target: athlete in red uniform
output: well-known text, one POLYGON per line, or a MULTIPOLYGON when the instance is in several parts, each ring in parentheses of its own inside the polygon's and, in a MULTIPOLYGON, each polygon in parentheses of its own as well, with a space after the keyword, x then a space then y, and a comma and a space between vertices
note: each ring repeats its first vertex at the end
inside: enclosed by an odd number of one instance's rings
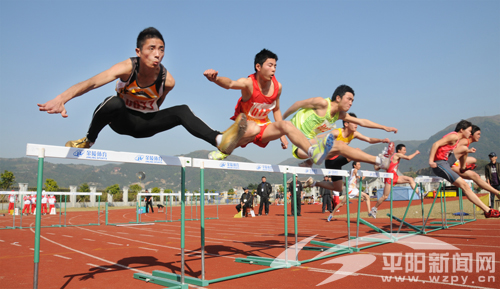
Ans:
MULTIPOLYGON (((263 49, 255 57, 254 65, 255 73, 246 78, 241 78, 235 81, 225 77, 218 76, 218 71, 211 69, 204 71, 204 76, 210 81, 224 88, 229 89, 241 90, 242 95, 238 101, 235 110, 235 114, 231 119, 242 113, 246 115, 248 122, 247 129, 245 134, 238 143, 238 146, 245 147, 248 143, 252 142, 261 147, 266 147, 269 142, 280 138, 283 149, 286 149, 288 145, 287 136, 292 143, 303 150, 313 159, 314 163, 321 163, 333 144, 333 136, 330 134, 324 138, 316 145, 312 146, 306 136, 289 121, 283 121, 280 106, 280 97, 282 86, 276 79, 274 75, 276 70, 277 55, 267 49, 263 49), (275 121, 271 123, 268 116, 272 111, 275 121)), ((209 153, 209 158, 213 159, 222 160, 228 156, 219 150, 209 153)))
MULTIPOLYGON (((449 133, 432 145, 429 157, 429 164, 435 174, 447 180, 455 186, 461 188, 470 201, 483 210, 486 218, 500 218, 500 212, 494 209, 491 209, 482 202, 472 190, 462 177, 452 170, 448 161, 448 156, 457 146, 460 140, 469 138, 472 130, 472 125, 469 121, 461 120, 457 125, 454 132, 449 133)), ((465 154, 459 158, 460 164, 460 172, 464 172, 466 169, 466 156, 465 154)))
POLYGON ((22 212, 24 214, 26 211, 26 215, 29 215, 30 211, 31 203, 31 196, 29 195, 25 195, 23 198, 24 204, 22 212))
MULTIPOLYGON (((396 152, 392 155, 391 160, 390 166, 387 170, 388 173, 393 173, 393 177, 392 182, 393 185, 398 184, 402 184, 409 183, 412 189, 415 190, 416 184, 413 178, 406 176, 398 176, 397 170, 401 159, 410 160, 420 153, 417 149, 412 155, 406 155, 407 150, 404 144, 398 144, 396 147, 396 152)), ((371 210, 371 217, 376 218, 377 209, 388 197, 391 191, 391 181, 390 177, 385 179, 384 194, 378 200, 375 206, 371 210)), ((417 194, 419 193, 417 187, 417 194)))
POLYGON ((187 105, 181 105, 159 110, 168 93, 174 88, 175 80, 161 63, 164 56, 164 41, 160 32, 152 27, 142 30, 137 39, 136 56, 119 63, 89 79, 74 85, 55 98, 43 104, 38 104, 40 111, 45 111, 51 114, 60 114, 64 117, 68 117, 64 104, 74 98, 118 79, 116 87, 117 95, 106 98, 94 111, 91 124, 85 137, 75 141, 68 141, 65 146, 83 148, 90 148, 96 140, 101 130, 108 125, 117 133, 138 138, 145 138, 181 125, 195 137, 202 139, 216 147, 226 154, 230 154, 246 130, 246 115, 239 116, 233 125, 222 134, 212 129, 194 114, 187 105))
POLYGON ((18 196, 14 194, 10 194, 9 197, 9 204, 8 211, 10 214, 14 214, 15 200, 16 202, 17 197, 18 196))
POLYGON ((484 180, 475 172, 472 170, 475 168, 476 158, 468 156, 469 153, 475 153, 477 149, 473 148, 469 148, 470 144, 474 142, 478 142, 481 136, 481 131, 479 127, 475 125, 472 125, 471 136, 467 139, 461 139, 458 144, 453 153, 455 159, 463 159, 465 154, 466 163, 466 167, 465 171, 460 171, 460 163, 458 160, 452 165, 451 169, 461 177, 465 179, 468 179, 473 181, 481 188, 488 191, 500 199, 500 192, 493 187, 484 180))

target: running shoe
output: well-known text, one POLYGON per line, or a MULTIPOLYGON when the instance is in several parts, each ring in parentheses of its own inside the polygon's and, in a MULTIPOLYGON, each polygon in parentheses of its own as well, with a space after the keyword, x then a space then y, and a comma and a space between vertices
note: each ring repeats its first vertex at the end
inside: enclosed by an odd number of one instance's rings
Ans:
POLYGON ((321 164, 324 160, 334 144, 334 138, 333 134, 330 133, 325 137, 323 139, 319 140, 317 144, 313 145, 313 154, 311 158, 315 164, 321 164))
POLYGON ((331 214, 330 214, 327 219, 327 222, 330 222, 333 217, 331 214))
POLYGON ((91 148, 94 143, 89 141, 87 138, 88 137, 85 137, 78 140, 72 141, 68 141, 65 145, 66 147, 81 148, 91 148))
POLYGON ((311 187, 313 187, 315 184, 315 182, 313 178, 311 177, 310 177, 305 181, 304 186, 304 188, 311 187))
POLYGON ((380 154, 379 156, 381 160, 381 161, 380 165, 377 166, 381 169, 387 170, 389 168, 390 164, 391 161, 389 157, 385 157, 384 155, 380 154))
POLYGON ((490 209, 489 211, 484 213, 486 219, 487 218, 500 218, 500 213, 499 211, 494 209, 490 209))
POLYGON ((390 142, 387 147, 388 148, 384 149, 383 155, 388 158, 394 154, 395 146, 394 142, 390 142))
POLYGON ((213 151, 208 154, 208 158, 212 160, 223 160, 229 156, 229 155, 223 153, 217 150, 218 151, 213 151))
POLYGON ((298 164, 300 168, 301 167, 312 167, 313 165, 314 164, 312 159, 308 159, 298 164))
POLYGON ((369 216, 375 219, 376 219, 377 209, 376 207, 373 207, 369 213, 369 216))
POLYGON ((239 140, 243 137, 246 131, 247 127, 247 119, 246 114, 240 113, 233 124, 225 131, 223 133, 222 140, 218 147, 219 151, 225 154, 230 155, 237 145, 239 140))

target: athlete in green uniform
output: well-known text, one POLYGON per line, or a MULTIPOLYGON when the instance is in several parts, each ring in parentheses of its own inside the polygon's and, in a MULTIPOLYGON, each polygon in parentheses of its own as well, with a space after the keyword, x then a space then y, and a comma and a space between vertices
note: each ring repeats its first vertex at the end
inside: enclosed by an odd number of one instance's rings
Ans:
MULTIPOLYGON (((330 131, 335 128, 335 121, 340 119, 346 122, 354 123, 367 128, 382 129, 388 132, 397 132, 396 128, 384 126, 365 119, 361 119, 350 116, 347 112, 352 105, 354 98, 354 92, 352 88, 346 85, 340 85, 334 92, 331 98, 326 98, 316 97, 296 102, 284 113, 283 118, 284 119, 296 112, 291 121, 300 130, 310 139, 313 144, 317 135, 326 132, 330 131)), ((340 154, 349 159, 362 162, 373 164, 376 169, 382 168, 387 169, 390 163, 390 159, 386 155, 372 156, 360 150, 350 147, 345 143, 341 141, 335 141, 334 145, 328 154, 327 159, 340 154)), ((307 153, 294 146, 292 152, 295 157, 301 159, 308 159, 307 153)))

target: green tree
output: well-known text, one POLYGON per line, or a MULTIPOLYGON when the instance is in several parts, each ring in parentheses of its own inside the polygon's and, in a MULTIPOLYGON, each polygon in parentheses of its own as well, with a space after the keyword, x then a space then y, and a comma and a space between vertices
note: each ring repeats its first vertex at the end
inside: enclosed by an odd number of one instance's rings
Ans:
POLYGON ((105 189, 105 192, 113 195, 118 195, 120 193, 120 189, 118 184, 113 184, 115 185, 109 186, 105 189))
POLYGON ((9 171, 5 170, 0 176, 0 188, 6 190, 10 188, 15 181, 15 177, 13 173, 9 171))
POLYGON ((141 186, 137 184, 134 184, 129 187, 128 197, 128 201, 135 201, 136 199, 137 194, 141 191, 142 191, 142 187, 141 186))
POLYGON ((83 185, 82 183, 78 189, 79 192, 90 192, 90 188, 88 184, 87 183, 83 183, 83 185))
MULTIPOLYGON (((157 187, 155 187, 151 189, 151 193, 160 193, 161 191, 161 189, 157 187)), ((160 197, 158 196, 153 196, 153 200, 155 201, 159 201, 160 199, 160 197)))
POLYGON ((52 179, 46 179, 45 184, 45 190, 49 192, 55 192, 59 190, 59 187, 56 181, 52 179))
POLYGON ((251 184, 253 183, 247 185, 249 186, 247 186, 251 192, 251 190, 256 190, 258 186, 258 184, 251 184))

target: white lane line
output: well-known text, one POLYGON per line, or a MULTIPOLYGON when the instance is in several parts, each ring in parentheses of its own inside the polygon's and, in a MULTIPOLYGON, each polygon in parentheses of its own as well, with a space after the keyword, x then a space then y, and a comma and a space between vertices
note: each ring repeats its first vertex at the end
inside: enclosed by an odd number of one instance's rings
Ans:
POLYGON ((143 247, 139 247, 139 248, 147 250, 151 250, 157 252, 158 252, 158 249, 155 249, 143 247))
POLYGON ((117 232, 117 234, 128 234, 130 233, 122 232, 117 232))
POLYGON ((74 237, 72 236, 66 235, 62 235, 62 236, 70 238, 74 237))
POLYGON ((54 254, 53 256, 54 256, 65 259, 69 260, 73 259, 72 258, 64 256, 54 254))
POLYGON ((4 240, 0 240, 0 242, 6 242, 4 240))
MULTIPOLYGON (((126 269, 141 273, 150 274, 150 273, 140 270, 128 267, 102 258, 83 252, 66 246, 49 239, 46 237, 42 236, 40 237, 47 241, 69 250, 73 251, 91 258, 93 258, 102 262, 105 262, 114 266, 117 266, 126 269)), ((33 227, 29 229, 34 233, 35 233, 33 227)))
POLYGON ((154 237, 155 236, 151 235, 140 234, 140 236, 150 237, 154 237))
POLYGON ((18 242, 13 242, 15 243, 11 243, 11 245, 19 246, 23 246, 21 245, 16 243, 18 242))
POLYGON ((97 268, 99 268, 105 270, 110 270, 110 268, 96 265, 95 264, 87 263, 87 265, 97 268))
MULTIPOLYGON (((33 251, 34 251, 34 248, 28 248, 33 251)), ((41 250, 39 250, 39 252, 44 252, 41 250)))
POLYGON ((55 235, 55 233, 51 233, 47 232, 46 234, 55 235))
POLYGON ((85 238, 81 238, 84 240, 89 241, 96 241, 94 240, 85 238))
POLYGON ((111 242, 106 242, 109 244, 113 245, 117 245, 121 246, 124 244, 120 244, 111 242))

